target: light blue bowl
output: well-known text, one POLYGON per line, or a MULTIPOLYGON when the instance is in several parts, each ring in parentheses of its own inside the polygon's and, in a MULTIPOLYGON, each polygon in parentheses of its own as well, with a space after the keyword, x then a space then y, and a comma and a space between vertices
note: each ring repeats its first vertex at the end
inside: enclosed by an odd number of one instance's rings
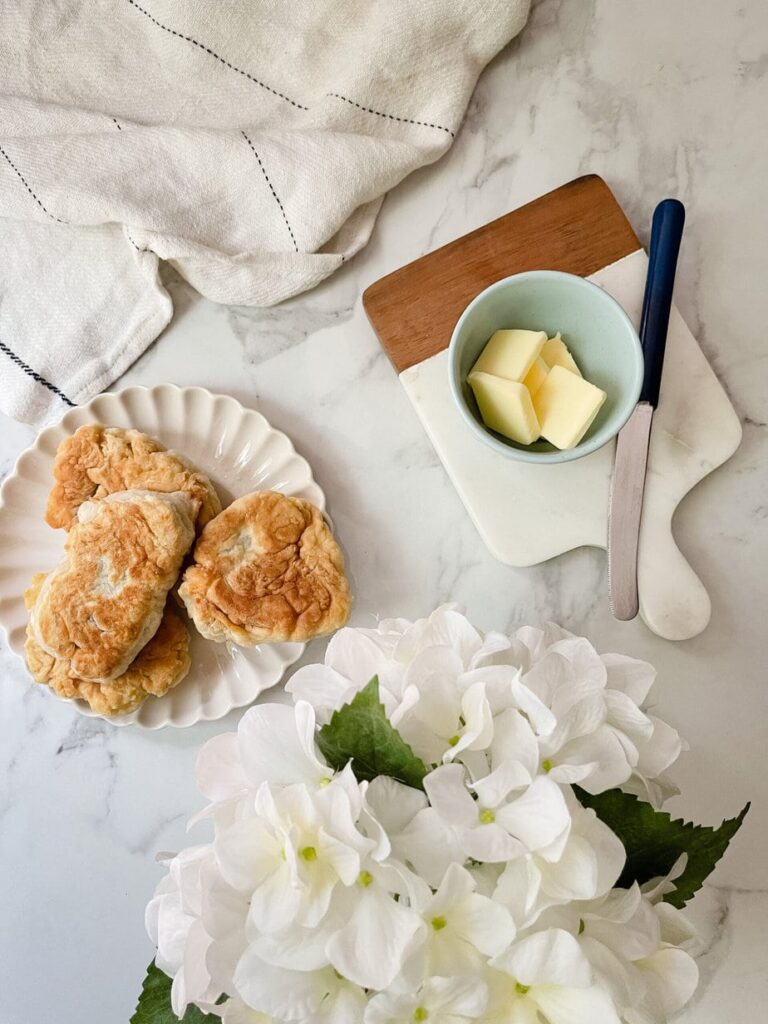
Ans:
POLYGON ((643 376, 643 355, 637 332, 622 307, 601 288, 578 276, 555 271, 530 271, 499 280, 480 293, 468 306, 456 324, 449 347, 449 368, 451 391, 468 428, 490 447, 509 458, 530 463, 551 464, 574 460, 596 451, 613 438, 628 419, 639 398, 643 376), (559 331, 586 379, 606 392, 607 398, 596 418, 579 444, 571 450, 560 450, 543 440, 524 446, 503 437, 484 425, 466 377, 489 339, 497 329, 545 330, 550 337, 559 331))

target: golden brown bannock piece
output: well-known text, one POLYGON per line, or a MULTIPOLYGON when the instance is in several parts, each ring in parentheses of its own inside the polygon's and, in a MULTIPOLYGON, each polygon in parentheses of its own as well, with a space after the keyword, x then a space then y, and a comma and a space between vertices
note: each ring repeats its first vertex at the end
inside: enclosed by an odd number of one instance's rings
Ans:
POLYGON ((351 598, 342 554, 321 512, 309 502, 270 491, 254 492, 238 499, 207 525, 196 545, 193 564, 187 568, 179 594, 200 633, 217 642, 231 640, 244 647, 266 642, 303 641, 332 632, 344 625, 349 617, 351 598))
MULTIPOLYGON (((180 682, 188 673, 191 663, 189 655, 189 634, 181 619, 167 607, 157 631, 123 675, 111 682, 102 684, 71 677, 68 673, 68 663, 54 657, 44 651, 35 640, 31 622, 27 627, 25 650, 27 666, 35 681, 48 687, 60 698, 77 698, 85 700, 96 713, 109 716, 129 713, 142 704, 150 695, 160 697, 180 682)), ((24 594, 25 603, 29 611, 34 605, 47 574, 40 573, 33 577, 31 586, 24 594)))
POLYGON ((65 560, 47 577, 30 616, 36 641, 45 652, 68 663, 68 672, 76 678, 106 683, 122 675, 159 626, 168 592, 177 580, 183 559, 194 539, 194 504, 186 493, 160 494, 146 491, 127 491, 82 505, 68 537, 65 560))
POLYGON ((58 446, 53 472, 56 483, 49 495, 45 519, 50 527, 70 529, 76 518, 78 508, 85 500, 102 498, 111 493, 139 489, 168 493, 179 491, 187 493, 198 504, 197 525, 200 529, 221 511, 220 500, 210 480, 203 474, 193 470, 180 456, 163 448, 159 443, 139 431, 93 425, 84 425, 58 446))

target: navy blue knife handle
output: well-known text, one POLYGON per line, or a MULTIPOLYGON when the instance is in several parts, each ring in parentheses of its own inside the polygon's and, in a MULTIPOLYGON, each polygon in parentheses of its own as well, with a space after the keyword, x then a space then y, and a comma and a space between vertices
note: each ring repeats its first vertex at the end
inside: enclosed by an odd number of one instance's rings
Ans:
POLYGON ((653 214, 649 254, 648 273, 643 303, 639 335, 643 350, 645 366, 640 401, 645 401, 656 407, 658 403, 668 326, 677 261, 685 218, 684 204, 675 199, 665 199, 658 204, 653 214))

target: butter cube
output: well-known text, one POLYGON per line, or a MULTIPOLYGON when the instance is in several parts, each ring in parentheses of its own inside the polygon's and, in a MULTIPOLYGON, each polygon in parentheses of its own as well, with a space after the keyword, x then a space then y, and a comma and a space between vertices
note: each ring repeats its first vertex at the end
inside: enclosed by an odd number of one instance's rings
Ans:
POLYGON ((578 444, 595 418, 606 398, 606 393, 581 377, 559 365, 554 365, 533 399, 533 406, 540 425, 541 435, 558 449, 571 449, 578 444))
POLYGON ((570 352, 562 340, 559 331, 554 337, 546 341, 542 349, 541 355, 545 362, 551 367, 558 365, 581 377, 581 372, 570 352))
POLYGON ((523 382, 532 397, 537 392, 543 383, 548 373, 550 368, 541 356, 534 361, 534 362, 523 382))
POLYGON ((513 329, 496 331, 489 340, 473 367, 472 372, 480 372, 494 375, 508 380, 522 382, 528 374, 533 364, 540 355, 547 338, 546 332, 513 329))
POLYGON ((471 371, 468 381, 472 389, 485 425, 502 435, 521 444, 529 444, 538 439, 540 432, 538 420, 527 388, 521 383, 479 371, 471 371))

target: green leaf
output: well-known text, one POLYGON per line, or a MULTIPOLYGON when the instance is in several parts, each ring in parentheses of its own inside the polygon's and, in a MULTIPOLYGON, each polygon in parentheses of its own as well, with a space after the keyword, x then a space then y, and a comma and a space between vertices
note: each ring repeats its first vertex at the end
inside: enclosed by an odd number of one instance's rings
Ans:
MULTIPOLYGON (((180 1020, 173 1011, 171 1004, 171 978, 158 968, 153 961, 148 967, 136 1009, 128 1024, 179 1024, 180 1020)), ((190 1005, 181 1019, 182 1024, 220 1024, 220 1017, 210 1014, 205 1014, 196 1007, 190 1005)))
POLYGON ((633 795, 614 789, 595 796, 587 793, 578 787, 574 787, 578 798, 585 807, 593 809, 601 820, 619 837, 627 853, 626 865, 617 883, 621 887, 628 887, 635 881, 641 884, 653 878, 667 874, 681 853, 687 853, 687 863, 682 875, 672 881, 676 889, 663 898, 677 908, 684 907, 712 871, 741 825, 750 807, 749 802, 737 817, 725 820, 718 829, 673 819, 667 812, 660 811, 633 795))
POLYGON ((414 788, 423 789, 423 780, 429 768, 418 758, 389 721, 379 697, 379 678, 374 676, 364 689, 357 693, 353 700, 334 713, 329 723, 319 730, 317 742, 329 765, 341 771, 350 761, 357 780, 371 780, 380 775, 388 776, 414 788))

